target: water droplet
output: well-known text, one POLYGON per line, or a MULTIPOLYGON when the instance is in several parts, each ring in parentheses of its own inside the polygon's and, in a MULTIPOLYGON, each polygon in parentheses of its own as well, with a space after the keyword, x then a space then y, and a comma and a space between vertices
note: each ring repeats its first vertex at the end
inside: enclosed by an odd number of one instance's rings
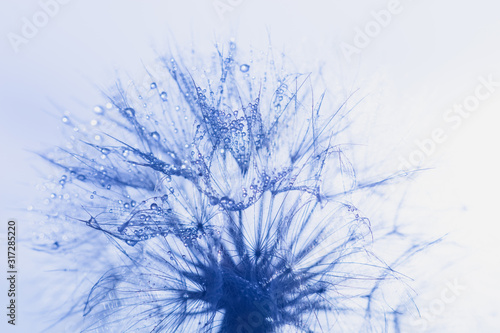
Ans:
POLYGON ((99 227, 99 224, 98 224, 96 219, 93 217, 91 217, 86 223, 87 225, 92 227, 97 228, 99 227))
POLYGON ((161 199, 163 202, 167 201, 168 199, 168 195, 166 194, 162 196, 161 199))
POLYGON ((128 118, 132 118, 135 117, 135 110, 131 108, 127 108, 123 110, 123 114, 128 118))
POLYGON ((157 85, 154 81, 152 84, 151 82, 150 88, 152 89, 156 89, 157 87, 157 85))
POLYGON ((167 99, 167 93, 163 91, 163 92, 160 93, 160 98, 164 101, 168 100, 167 99))
POLYGON ((156 132, 151 132, 150 134, 153 139, 158 141, 160 138, 160 137, 159 133, 155 131, 156 132))
POLYGON ((80 174, 80 175, 77 176, 77 179, 81 181, 85 181, 86 179, 86 177, 85 176, 80 174))
POLYGON ((216 197, 210 197, 210 204, 214 206, 218 204, 219 203, 219 199, 216 197))
POLYGON ((125 241, 129 246, 135 246, 138 242, 137 240, 133 240, 130 239, 125 241))
POLYGON ((95 106, 93 110, 94 112, 95 113, 100 115, 104 113, 104 109, 100 106, 95 106))
POLYGON ((63 117, 61 118, 63 119, 61 119, 63 123, 69 123, 69 118, 65 116, 63 117))
POLYGON ((242 64, 240 67, 240 71, 246 73, 244 72, 248 72, 250 67, 250 66, 246 64, 242 64))
POLYGON ((152 203, 150 206, 151 209, 153 210, 157 210, 158 209, 158 205, 156 203, 152 203))

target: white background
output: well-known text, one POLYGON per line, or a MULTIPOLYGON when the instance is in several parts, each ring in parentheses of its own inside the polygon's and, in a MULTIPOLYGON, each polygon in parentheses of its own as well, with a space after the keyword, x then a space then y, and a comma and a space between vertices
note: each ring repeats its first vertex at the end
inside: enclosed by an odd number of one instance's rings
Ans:
MULTIPOLYGON (((212 0, 112 1, 74 0, 60 7, 59 12, 16 52, 7 38, 9 33, 21 34, 22 17, 30 18, 42 9, 36 0, 3 0, 0 5, 0 157, 0 212, 2 244, 5 240, 5 220, 20 216, 33 199, 38 176, 36 164, 41 162, 30 152, 59 143, 60 110, 77 100, 91 107, 97 95, 94 84, 100 88, 112 83, 117 68, 135 72, 169 45, 205 47, 234 37, 239 44, 265 49, 270 40, 274 50, 283 51, 301 67, 315 68, 323 63, 334 68, 340 82, 360 86, 381 96, 376 109, 387 129, 382 141, 395 146, 394 165, 400 156, 407 158, 416 148, 415 140, 425 140, 435 128, 445 127, 448 137, 421 165, 432 169, 416 178, 414 186, 421 209, 429 212, 427 221, 421 221, 423 230, 438 234, 449 233, 448 240, 455 244, 449 262, 442 262, 443 273, 429 282, 430 293, 420 306, 425 309, 430 306, 424 302, 438 297, 448 281, 458 280, 466 289, 433 320, 428 331, 451 332, 500 332, 500 289, 497 284, 500 273, 500 221, 498 214, 500 185, 498 147, 500 136, 500 88, 454 130, 442 120, 445 111, 474 92, 479 76, 492 76, 500 83, 500 4, 494 0, 462 1, 400 0, 401 11, 349 62, 341 50, 342 43, 353 44, 357 28, 364 29, 373 18, 371 12, 387 9, 387 1, 266 1, 262 0, 220 1, 236 4, 220 17, 212 0)), ((18 327, 7 332, 37 332, 37 324, 29 319, 38 309, 30 307, 29 295, 22 295, 18 327)), ((20 271, 30 272, 30 259, 21 257, 20 271)), ((0 327, 5 332, 5 319, 2 313, 0 327)), ((21 275, 20 290, 26 289, 21 275)), ((3 283, 0 300, 5 300, 3 283)))

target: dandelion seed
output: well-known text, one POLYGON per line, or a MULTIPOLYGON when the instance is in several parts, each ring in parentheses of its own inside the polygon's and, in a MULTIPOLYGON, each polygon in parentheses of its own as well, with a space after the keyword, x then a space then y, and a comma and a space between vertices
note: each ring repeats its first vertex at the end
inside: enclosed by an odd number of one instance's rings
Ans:
MULTIPOLYGON (((107 109, 116 107, 119 112, 105 112, 97 105, 93 111, 101 116, 92 128, 78 132, 75 150, 58 150, 57 157, 42 157, 64 172, 74 171, 74 176, 62 176, 59 181, 63 191, 78 195, 67 206, 54 209, 83 223, 89 231, 101 234, 88 240, 104 249, 117 248, 122 258, 103 265, 102 273, 81 303, 83 318, 80 331, 147 332, 322 332, 384 331, 390 325, 387 318, 398 316, 384 293, 385 288, 394 289, 394 283, 401 285, 402 276, 371 251, 374 238, 370 220, 350 203, 348 194, 378 186, 380 181, 369 184, 357 184, 335 135, 343 131, 343 108, 323 110, 323 94, 319 100, 312 97, 310 75, 265 73, 258 84, 253 80, 239 82, 235 57, 236 45, 231 43, 229 54, 218 53, 219 60, 198 77, 184 69, 189 67, 174 59, 164 62, 170 76, 152 83, 149 88, 169 87, 170 100, 164 91, 150 98, 146 90, 127 94, 119 86, 106 105, 107 109), (148 113, 141 107, 146 104, 154 112, 148 113), (336 188, 338 178, 344 186, 336 188)), ((408 257, 419 249, 411 243, 401 257, 408 257)), ((50 249, 57 252, 66 247, 60 240, 50 249)), ((251 66, 243 63, 238 69, 245 74, 251 66)), ((257 65, 252 62, 252 70, 258 73, 257 65)))

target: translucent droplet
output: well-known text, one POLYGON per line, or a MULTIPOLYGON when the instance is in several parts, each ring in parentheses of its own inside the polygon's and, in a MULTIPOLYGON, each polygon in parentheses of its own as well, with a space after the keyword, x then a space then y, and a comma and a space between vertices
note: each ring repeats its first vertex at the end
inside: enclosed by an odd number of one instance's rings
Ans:
POLYGON ((210 197, 210 204, 214 206, 218 204, 219 203, 219 199, 216 197, 210 197))
POLYGON ((95 113, 100 115, 104 113, 104 109, 100 106, 95 106, 93 110, 94 110, 95 113))
POLYGON ((85 176, 80 174, 80 175, 77 176, 77 179, 81 181, 85 181, 86 179, 86 177, 85 176))
POLYGON ((164 101, 168 100, 167 99, 167 93, 163 91, 163 92, 160 93, 160 98, 164 101))
POLYGON ((158 205, 156 203, 152 203, 150 206, 151 209, 153 210, 157 210, 158 209, 158 205))
POLYGON ((136 245, 138 241, 137 240, 133 240, 130 239, 125 241, 129 246, 134 246, 136 245))
POLYGON ((156 89, 157 87, 156 83, 154 81, 152 84, 151 82, 150 88, 152 89, 156 89))
POLYGON ((124 115, 128 118, 133 118, 135 115, 135 110, 131 108, 127 108, 123 110, 124 115))
POLYGON ((250 67, 250 66, 246 64, 242 64, 240 67, 240 71, 243 72, 248 72, 250 67))
POLYGON ((65 124, 69 123, 69 118, 65 116, 63 117, 61 118, 63 119, 61 119, 63 123, 67 123, 65 124))
POLYGON ((161 199, 163 202, 167 201, 168 199, 168 195, 166 194, 162 196, 161 199))
POLYGON ((153 139, 158 141, 160 138, 160 137, 159 133, 155 131, 156 132, 151 132, 150 134, 153 139))
POLYGON ((96 217, 92 217, 85 223, 89 226, 94 227, 94 228, 99 227, 99 224, 98 224, 96 219, 94 218, 96 217))

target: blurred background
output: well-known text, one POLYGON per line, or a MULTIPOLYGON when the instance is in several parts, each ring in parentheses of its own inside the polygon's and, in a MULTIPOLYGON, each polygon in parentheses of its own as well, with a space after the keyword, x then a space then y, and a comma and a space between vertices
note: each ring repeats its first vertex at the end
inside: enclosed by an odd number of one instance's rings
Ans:
MULTIPOLYGON (((20 238, 29 238, 29 230, 23 229, 23 215, 36 199, 40 160, 32 153, 61 143, 61 112, 82 112, 70 108, 75 105, 87 105, 90 111, 100 95, 98 89, 112 85, 119 70, 134 75, 145 71, 143 67, 171 48, 212 50, 214 45, 234 39, 240 47, 266 51, 270 44, 276 54, 284 53, 299 70, 320 72, 327 86, 333 89, 359 87, 371 98, 364 108, 372 113, 373 129, 385 128, 383 132, 369 131, 362 141, 375 154, 380 152, 387 156, 385 163, 394 170, 405 164, 427 169, 412 180, 412 208, 419 211, 418 229, 424 234, 446 235, 448 245, 440 258, 429 258, 429 271, 417 274, 425 276, 426 291, 416 301, 426 321, 410 325, 409 332, 500 332, 500 289, 497 284, 500 273, 500 220, 497 214, 500 185, 500 162, 498 146, 500 139, 500 41, 499 3, 493 0, 461 1, 402 0, 396 1, 361 0, 357 1, 237 0, 131 1, 59 0, 3 0, 0 5, 0 141, 1 163, 0 211, 2 250, 5 254, 6 221, 10 218, 18 219, 20 238), (443 294, 457 296, 448 302, 442 301, 443 294)), ((21 243, 19 253, 19 302, 18 325, 14 328, 7 325, 4 317, 0 323, 1 332, 37 332, 40 327, 29 318, 40 310, 30 304, 30 286, 23 285, 36 270, 42 269, 35 256, 21 243)), ((2 278, 0 303, 5 304, 6 281, 2 278)))

